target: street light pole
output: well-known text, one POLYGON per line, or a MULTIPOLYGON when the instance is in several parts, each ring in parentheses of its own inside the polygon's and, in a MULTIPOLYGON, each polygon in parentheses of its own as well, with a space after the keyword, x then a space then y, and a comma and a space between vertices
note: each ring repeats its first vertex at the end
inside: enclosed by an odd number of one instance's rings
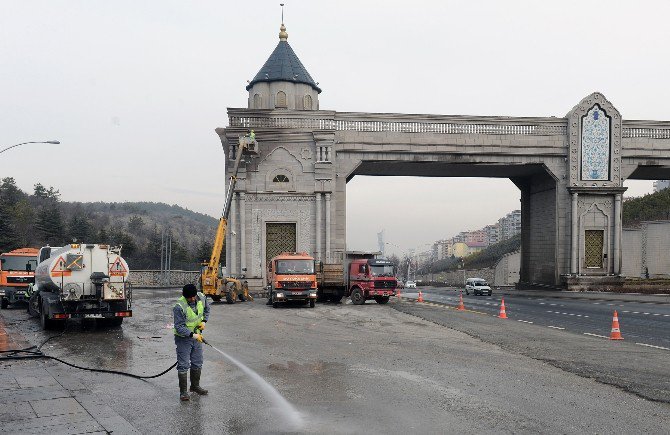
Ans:
POLYGON ((10 146, 0 150, 0 154, 8 150, 22 145, 29 144, 37 143, 50 144, 60 144, 60 142, 56 140, 52 141, 33 141, 25 142, 10 146))

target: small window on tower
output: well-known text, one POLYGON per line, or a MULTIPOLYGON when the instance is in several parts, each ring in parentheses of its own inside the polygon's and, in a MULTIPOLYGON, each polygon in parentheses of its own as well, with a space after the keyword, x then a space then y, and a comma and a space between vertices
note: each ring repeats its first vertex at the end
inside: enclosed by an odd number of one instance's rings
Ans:
POLYGON ((254 106, 252 106, 256 109, 261 109, 261 104, 262 102, 260 94, 255 94, 253 98, 253 102, 254 106))
POLYGON ((303 101, 303 105, 305 110, 312 110, 312 97, 309 95, 305 95, 303 101))
POLYGON ((286 95, 283 91, 279 91, 276 96, 276 102, 275 107, 278 108, 286 108, 287 106, 287 102, 286 95))
POLYGON ((274 183, 287 183, 289 182, 289 178, 285 175, 283 174, 278 174, 280 175, 276 175, 273 180, 274 183))

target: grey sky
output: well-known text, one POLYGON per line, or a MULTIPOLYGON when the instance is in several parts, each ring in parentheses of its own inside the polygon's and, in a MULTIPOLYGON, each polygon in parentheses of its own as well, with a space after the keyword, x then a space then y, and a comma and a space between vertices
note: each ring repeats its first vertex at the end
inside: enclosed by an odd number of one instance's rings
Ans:
MULTIPOLYGON (((0 148, 31 140, 60 140, 63 145, 26 145, 0 154, 0 177, 12 176, 26 192, 37 182, 60 189, 64 201, 163 201, 218 217, 223 204, 224 178, 222 148, 213 128, 227 126, 226 107, 246 107, 245 81, 253 78, 277 44, 280 19, 279 1, 93 1, 0 1, 0 148)), ((627 119, 670 120, 667 47, 670 35, 666 20, 670 10, 668 2, 524 1, 286 1, 285 18, 290 44, 323 91, 319 101, 323 110, 521 116, 564 116, 580 99, 594 91, 602 91, 627 119)), ((387 240, 404 250, 492 223, 519 205, 518 191, 509 180, 388 178, 357 177, 348 187, 348 249, 376 249, 376 232, 385 227, 387 240)), ((638 195, 651 191, 651 181, 627 183, 629 194, 638 195)))

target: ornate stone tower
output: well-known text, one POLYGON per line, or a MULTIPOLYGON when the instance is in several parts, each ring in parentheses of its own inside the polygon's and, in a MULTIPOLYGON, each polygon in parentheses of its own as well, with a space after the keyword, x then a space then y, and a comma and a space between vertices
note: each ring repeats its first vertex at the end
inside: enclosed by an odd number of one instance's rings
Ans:
POLYGON ((279 109, 302 110, 319 110, 318 95, 321 91, 301 62, 287 41, 288 35, 286 28, 282 22, 280 29, 278 45, 260 70, 246 88, 249 92, 248 109, 279 109))
MULTIPOLYGON (((230 127, 216 130, 222 141, 227 160, 226 169, 229 177, 239 137, 253 130, 259 145, 260 157, 244 162, 238 174, 226 238, 226 253, 228 273, 233 276, 244 276, 252 289, 264 288, 267 260, 277 254, 286 251, 305 251, 319 259, 325 259, 329 250, 331 234, 335 234, 334 226, 335 206, 331 207, 330 180, 334 178, 334 169, 330 161, 332 137, 327 145, 317 146, 319 134, 312 124, 314 118, 332 118, 333 112, 319 112, 319 95, 321 91, 287 41, 286 26, 280 26, 279 43, 262 67, 246 87, 249 93, 247 109, 228 109, 230 127)), ((343 233, 340 238, 343 250, 344 240, 343 233)))

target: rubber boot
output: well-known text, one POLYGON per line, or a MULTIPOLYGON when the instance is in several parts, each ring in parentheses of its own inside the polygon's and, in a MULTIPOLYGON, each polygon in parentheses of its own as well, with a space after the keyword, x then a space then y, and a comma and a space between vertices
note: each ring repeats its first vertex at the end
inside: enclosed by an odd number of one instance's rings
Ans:
POLYGON ((180 400, 183 401, 189 401, 190 399, 187 389, 188 385, 188 372, 178 372, 179 383, 180 393, 180 400))
POLYGON ((190 391, 195 392, 200 395, 207 395, 209 391, 200 387, 201 369, 197 369, 191 368, 190 372, 191 378, 191 382, 190 391))

